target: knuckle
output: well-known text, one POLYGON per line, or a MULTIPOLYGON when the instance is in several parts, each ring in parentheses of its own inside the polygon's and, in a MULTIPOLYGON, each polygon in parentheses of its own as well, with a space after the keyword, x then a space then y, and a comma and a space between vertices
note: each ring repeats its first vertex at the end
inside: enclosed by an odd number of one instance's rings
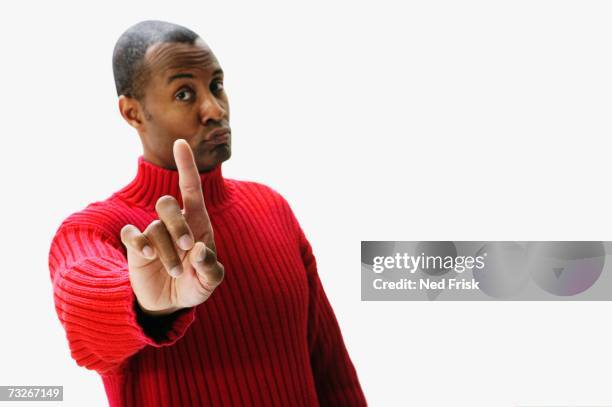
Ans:
POLYGON ((120 234, 122 241, 126 242, 131 233, 132 229, 132 225, 128 224, 123 226, 120 232, 120 234))
POLYGON ((166 244, 162 244, 160 248, 160 257, 165 264, 170 264, 171 262, 173 266, 181 262, 174 248, 166 244))
POLYGON ((198 182, 186 182, 180 185, 180 187, 182 192, 189 194, 193 194, 198 193, 201 191, 201 184, 198 182))
POLYGON ((220 262, 218 267, 217 272, 218 281, 220 282, 224 279, 225 273, 224 267, 220 262))
POLYGON ((205 263, 212 265, 217 263, 217 257, 215 252, 208 247, 205 248, 206 252, 205 263))
POLYGON ((144 236, 152 243, 156 246, 161 246, 160 249, 163 250, 167 239, 168 241, 168 232, 164 223, 160 220, 156 220, 151 222, 145 231, 144 236))
POLYGON ((183 235, 186 234, 190 235, 190 229, 185 219, 182 214, 179 214, 163 221, 167 229, 174 238, 178 238, 183 235))
POLYGON ((165 227, 165 224, 160 220, 158 219, 151 222, 148 228, 152 234, 157 234, 164 231, 165 227))
POLYGON ((224 268, 222 264, 218 263, 218 264, 210 268, 206 271, 206 276, 207 274, 206 280, 215 287, 221 283, 223 281, 225 274, 224 268))
POLYGON ((174 204, 178 205, 178 203, 174 197, 170 195, 164 195, 157 200, 156 203, 155 207, 157 211, 163 210, 163 209, 174 205, 174 204))
POLYGON ((164 263, 164 267, 165 267, 167 271, 169 271, 182 264, 177 260, 171 259, 166 259, 166 260, 164 263))
POLYGON ((174 256, 170 255, 167 255, 167 257, 164 257, 160 255, 160 259, 161 259, 163 265, 167 271, 169 271, 176 267, 181 265, 181 263, 179 259, 174 256))
POLYGON ((134 235, 129 238, 129 243, 132 247, 136 249, 140 249, 144 246, 142 238, 139 236, 134 235))

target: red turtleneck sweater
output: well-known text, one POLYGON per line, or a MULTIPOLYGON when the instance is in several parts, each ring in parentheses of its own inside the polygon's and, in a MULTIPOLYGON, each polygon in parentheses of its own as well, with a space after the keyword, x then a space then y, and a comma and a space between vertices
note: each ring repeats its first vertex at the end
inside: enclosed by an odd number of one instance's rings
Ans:
POLYGON ((345 347, 338 324, 321 284, 311 247, 285 199, 272 189, 261 184, 223 178, 220 165, 210 172, 201 175, 204 198, 214 231, 218 258, 225 268, 225 279, 205 303, 162 318, 146 317, 138 311, 129 280, 125 249, 120 240, 120 229, 129 222, 143 231, 157 216, 154 207, 158 198, 166 194, 174 196, 182 206, 178 183, 178 172, 153 165, 140 157, 136 177, 125 187, 103 201, 93 203, 64 220, 52 241, 49 260, 56 310, 66 333, 72 356, 80 366, 96 370, 101 375, 111 406, 317 406, 366 406, 356 372, 345 347))

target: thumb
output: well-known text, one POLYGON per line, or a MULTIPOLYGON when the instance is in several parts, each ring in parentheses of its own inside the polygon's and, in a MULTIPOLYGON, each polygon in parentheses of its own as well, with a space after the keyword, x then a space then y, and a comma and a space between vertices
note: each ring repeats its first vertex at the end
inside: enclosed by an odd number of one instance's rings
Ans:
POLYGON ((217 261, 215 252, 208 247, 202 242, 196 242, 190 251, 189 256, 189 261, 196 271, 201 281, 206 284, 206 288, 211 290, 215 288, 220 284, 224 277, 224 268, 222 264, 217 261))

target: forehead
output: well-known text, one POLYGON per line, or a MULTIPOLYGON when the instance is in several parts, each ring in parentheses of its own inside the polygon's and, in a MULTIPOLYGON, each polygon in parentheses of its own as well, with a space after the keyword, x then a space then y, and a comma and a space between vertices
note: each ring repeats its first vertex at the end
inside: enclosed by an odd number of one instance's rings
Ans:
POLYGON ((151 45, 147 50, 144 57, 147 69, 153 76, 162 79, 178 71, 191 70, 199 70, 211 73, 220 69, 220 65, 212 51, 204 41, 199 38, 192 44, 180 43, 172 42, 158 43, 151 45))

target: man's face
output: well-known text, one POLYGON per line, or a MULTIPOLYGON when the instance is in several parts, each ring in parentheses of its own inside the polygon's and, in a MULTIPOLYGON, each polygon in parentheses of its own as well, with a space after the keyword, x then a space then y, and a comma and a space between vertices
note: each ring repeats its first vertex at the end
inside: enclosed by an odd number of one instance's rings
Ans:
POLYGON ((223 87, 223 72, 211 49, 199 38, 193 45, 180 43, 158 43, 150 46, 145 55, 146 72, 143 90, 144 95, 138 108, 140 120, 137 128, 144 146, 144 158, 153 163, 166 168, 176 168, 173 156, 173 142, 181 137, 186 140, 193 150, 196 163, 200 172, 208 171, 231 156, 231 134, 229 124, 229 106, 228 99, 223 87))

